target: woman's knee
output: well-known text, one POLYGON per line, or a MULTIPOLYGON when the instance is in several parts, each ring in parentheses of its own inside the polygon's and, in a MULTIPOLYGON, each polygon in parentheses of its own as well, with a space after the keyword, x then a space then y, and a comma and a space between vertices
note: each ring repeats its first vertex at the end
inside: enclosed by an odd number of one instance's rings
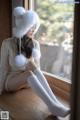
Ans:
POLYGON ((27 70, 32 71, 33 71, 37 69, 37 67, 34 62, 30 61, 29 61, 26 67, 27 70))

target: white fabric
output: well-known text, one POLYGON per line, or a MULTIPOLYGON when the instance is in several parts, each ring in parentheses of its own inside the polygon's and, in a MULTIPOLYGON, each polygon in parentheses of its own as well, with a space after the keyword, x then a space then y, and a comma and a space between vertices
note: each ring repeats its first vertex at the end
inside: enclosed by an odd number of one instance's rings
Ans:
POLYGON ((53 93, 46 79, 41 71, 41 70, 38 69, 34 71, 34 73, 38 78, 40 82, 43 86, 44 88, 52 99, 58 104, 62 106, 62 105, 53 93))
MULTIPOLYGON (((22 54, 18 54, 20 55, 16 55, 15 60, 15 65, 18 67, 25 68, 27 63, 28 63, 29 60, 22 54)), ((36 59, 40 59, 41 56, 40 51, 35 48, 33 48, 32 55, 32 56, 35 60, 36 57, 36 59)))
POLYGON ((55 99, 52 99, 49 95, 49 94, 45 89, 43 85, 44 84, 41 84, 38 78, 32 73, 32 75, 27 78, 27 81, 31 87, 37 94, 45 103, 53 114, 54 115, 64 117, 69 114, 69 109, 65 107, 58 104, 56 104, 58 103, 53 100, 55 99))
MULTIPOLYGON (((28 59, 22 54, 18 55, 16 55, 15 60, 15 65, 20 68, 21 66, 21 69, 26 67, 27 62, 28 64, 28 59)), ((40 47, 39 43, 40 42, 36 41, 36 46, 34 43, 34 47, 32 51, 32 57, 37 60, 39 60, 41 56, 40 47)))
MULTIPOLYGON (((40 25, 39 17, 38 14, 35 11, 32 11, 32 10, 25 10, 25 13, 24 10, 21 11, 21 14, 20 14, 20 11, 17 11, 17 8, 15 8, 13 12, 15 11, 15 9, 16 9, 16 17, 15 17, 15 24, 16 26, 13 28, 13 36, 19 38, 23 37, 31 29, 31 27, 35 26, 36 28, 35 28, 34 35, 37 31, 40 25), (19 13, 17 16, 17 13, 19 13), (22 13, 24 13, 22 14, 22 13), (20 14, 20 16, 19 15, 20 14), (18 16, 18 17, 17 17, 18 16)), ((22 8, 22 7, 21 7, 22 8)))
POLYGON ((24 14, 26 11, 23 7, 17 7, 15 8, 14 9, 13 14, 16 18, 17 17, 24 14))
MULTIPOLYGON (((22 7, 17 7, 15 8, 14 9, 13 13, 15 17, 15 23, 16 25, 13 29, 13 36, 19 38, 19 39, 21 42, 21 37, 23 37, 31 28, 31 27, 35 26, 35 28, 34 35, 38 29, 40 25, 39 18, 36 12, 31 10, 26 10, 22 7)), ((19 43, 19 51, 20 55, 17 55, 15 59, 15 62, 16 66, 22 67, 23 66, 24 67, 27 61, 24 55, 21 54, 21 48, 20 50, 21 46, 19 43)), ((38 51, 38 50, 34 48, 32 54, 32 55, 34 58, 38 58, 39 59, 41 55, 40 56, 40 51, 38 51)))
MULTIPOLYGON (((15 62, 16 50, 16 38, 12 37, 14 38, 10 38, 3 40, 1 48, 1 52, 0 67, 0 92, 4 90, 4 83, 8 76, 8 75, 11 76, 15 75, 19 72, 21 72, 21 70, 25 70, 24 67, 18 67, 16 66, 14 60, 15 62)), ((40 51, 40 46, 38 41, 34 40, 33 43, 34 43, 34 47, 38 50, 40 51)), ((34 61, 34 58, 32 57, 28 60, 33 61, 34 61)), ((37 61, 36 63, 37 68, 38 66, 37 61)), ((39 64, 39 59, 38 62, 39 64)), ((40 67, 40 64, 39 65, 40 67)))
POLYGON ((28 59, 22 54, 20 54, 16 56, 15 59, 15 64, 17 67, 21 67, 21 68, 26 66, 27 62, 28 64, 28 59))

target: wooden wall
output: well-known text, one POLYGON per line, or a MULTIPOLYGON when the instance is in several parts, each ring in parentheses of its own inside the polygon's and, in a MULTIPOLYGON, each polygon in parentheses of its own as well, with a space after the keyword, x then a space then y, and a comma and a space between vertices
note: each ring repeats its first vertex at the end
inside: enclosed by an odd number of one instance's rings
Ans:
POLYGON ((12 34, 12 27, 14 26, 14 22, 12 14, 14 7, 19 6, 23 6, 24 4, 24 0, 0 0, 0 46, 1 48, 1 44, 4 39, 10 37, 12 34))
POLYGON ((0 0, 0 46, 1 48, 1 44, 3 40, 3 39, 7 38, 11 36, 11 4, 10 0, 0 0))

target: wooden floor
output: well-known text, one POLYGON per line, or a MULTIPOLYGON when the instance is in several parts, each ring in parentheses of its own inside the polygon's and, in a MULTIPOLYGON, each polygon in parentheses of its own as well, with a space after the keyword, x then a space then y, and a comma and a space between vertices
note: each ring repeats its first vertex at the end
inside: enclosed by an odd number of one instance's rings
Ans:
POLYGON ((48 109, 44 102, 29 88, 30 89, 23 89, 15 93, 6 93, 0 96, 0 107, 2 110, 6 110, 9 111, 11 119, 9 120, 59 120, 59 119, 62 120, 69 120, 69 117, 63 118, 56 119, 58 118, 56 118, 52 116, 48 116, 51 114, 48 109))

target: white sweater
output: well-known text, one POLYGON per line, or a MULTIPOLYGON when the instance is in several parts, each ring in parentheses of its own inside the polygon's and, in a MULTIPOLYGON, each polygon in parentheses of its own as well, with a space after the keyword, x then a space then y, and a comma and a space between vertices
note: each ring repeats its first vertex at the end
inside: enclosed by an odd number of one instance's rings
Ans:
MULTIPOLYGON (((4 87, 5 81, 9 75, 14 75, 12 74, 16 75, 14 74, 21 72, 17 66, 15 66, 14 59, 16 55, 17 52, 16 49, 17 51, 16 46, 16 38, 10 38, 3 40, 1 48, 1 54, 0 69, 0 91, 3 91, 4 87)), ((37 40, 33 40, 34 46, 35 48, 39 50, 40 53, 40 46, 38 41, 37 40)), ((28 60, 33 60, 31 61, 35 60, 34 61, 39 68, 40 66, 40 60, 36 58, 33 58, 33 56, 28 60)))

